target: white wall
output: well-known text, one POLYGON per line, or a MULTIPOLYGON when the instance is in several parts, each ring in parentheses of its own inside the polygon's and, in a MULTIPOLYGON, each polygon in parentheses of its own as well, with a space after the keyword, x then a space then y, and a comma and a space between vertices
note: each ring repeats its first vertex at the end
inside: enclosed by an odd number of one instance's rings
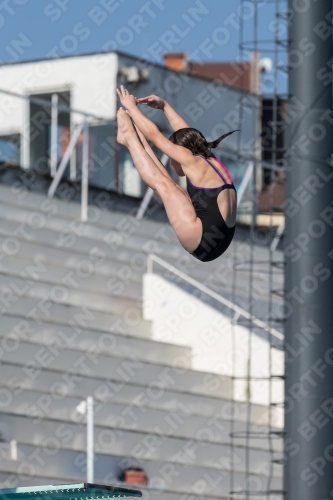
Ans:
MULTIPOLYGON (((92 113, 110 119, 115 118, 116 106, 116 95, 115 90, 118 65, 118 56, 114 53, 109 53, 102 56, 81 56, 0 66, 0 89, 8 90, 20 94, 27 94, 48 93, 53 91, 71 89, 71 106, 76 109, 92 113)), ((24 122, 24 100, 7 96, 0 93, 0 134, 20 132, 24 122)))
MULTIPOLYGON (((71 89, 72 107, 80 110, 96 114, 106 118, 115 118, 117 102, 115 90, 118 67, 133 65, 147 67, 150 75, 147 81, 141 81, 131 90, 137 97, 156 92, 168 100, 188 121, 190 125, 201 129, 210 140, 236 127, 238 123, 238 116, 240 99, 244 93, 240 90, 211 82, 198 77, 183 75, 159 66, 140 63, 133 57, 115 53, 103 54, 80 56, 32 62, 25 62, 0 66, 0 88, 22 94, 48 93, 53 91, 71 89)), ((0 93, 0 134, 22 130, 24 116, 22 100, 5 96, 0 93)), ((242 125, 242 144, 252 148, 256 135, 258 111, 255 106, 259 97, 249 93, 243 102, 244 110, 244 121, 242 125)), ((169 128, 162 112, 149 109, 149 115, 162 128, 169 128)), ((233 148, 238 147, 237 134, 227 139, 227 146, 233 148)))
MULTIPOLYGON (((30 168, 29 139, 29 103, 21 99, 1 94, 1 89, 24 95, 50 93, 57 91, 70 90, 72 108, 110 119, 115 119, 117 107, 116 85, 124 82, 121 78, 117 78, 119 68, 133 65, 149 71, 148 79, 143 78, 136 84, 128 87, 135 96, 140 97, 153 93, 161 95, 188 121, 189 125, 200 129, 209 140, 237 127, 240 108, 240 100, 244 93, 238 89, 232 88, 197 77, 181 74, 155 64, 139 61, 134 57, 116 53, 90 55, 4 65, 0 66, 0 135, 21 133, 21 167, 30 168)), ((243 102, 243 115, 242 134, 236 133, 226 139, 221 146, 235 150, 239 147, 244 152, 248 149, 252 150, 256 142, 258 118, 258 96, 247 94, 243 102)), ((142 111, 148 115, 167 136, 172 131, 162 111, 141 106, 142 111)), ((139 195, 141 183, 138 173, 134 171, 130 181, 131 185, 126 194, 139 195)), ((80 115, 73 113, 71 117, 73 123, 83 121, 80 115)), ((109 185, 109 177, 101 177, 99 185, 109 185)), ((183 177, 180 182, 185 189, 187 181, 183 177)), ((38 132, 38 125, 32 124, 32 130, 38 132)))
MULTIPOLYGON (((239 325, 231 326, 230 317, 207 304, 157 274, 145 274, 143 281, 143 309, 144 319, 152 321, 152 338, 159 341, 189 346, 192 350, 192 369, 231 376, 233 372, 233 356, 235 356, 235 376, 246 377, 248 369, 248 349, 249 331, 244 327, 239 325)), ((251 377, 266 377, 269 373, 269 345, 267 340, 253 333, 251 344, 251 377)), ((252 403, 268 404, 268 381, 259 381, 251 383, 251 399, 252 403)), ((284 370, 284 360, 283 353, 276 349, 272 349, 272 370, 274 374, 282 374, 284 370)), ((238 381, 235 385, 235 398, 242 401, 246 400, 246 381, 238 381)), ((274 401, 279 402, 284 400, 283 384, 280 380, 274 383, 274 401)))

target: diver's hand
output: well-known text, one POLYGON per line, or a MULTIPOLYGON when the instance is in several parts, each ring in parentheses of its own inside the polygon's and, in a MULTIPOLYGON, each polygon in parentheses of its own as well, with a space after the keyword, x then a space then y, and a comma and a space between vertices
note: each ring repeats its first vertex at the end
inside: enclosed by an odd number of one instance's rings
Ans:
POLYGON ((130 111, 133 107, 133 106, 136 107, 136 99, 133 95, 129 94, 128 90, 123 87, 125 86, 121 85, 119 90, 117 87, 116 91, 120 99, 121 103, 126 109, 130 111))
POLYGON ((163 110, 165 105, 165 101, 161 98, 155 95, 149 95, 149 96, 137 99, 137 103, 140 104, 147 105, 152 108, 156 109, 160 109, 163 110))

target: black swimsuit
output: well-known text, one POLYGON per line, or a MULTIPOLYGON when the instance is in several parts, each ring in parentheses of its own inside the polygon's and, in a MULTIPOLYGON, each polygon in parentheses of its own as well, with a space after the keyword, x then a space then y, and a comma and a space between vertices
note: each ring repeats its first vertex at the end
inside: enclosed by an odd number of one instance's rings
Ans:
POLYGON ((224 184, 216 188, 205 188, 194 186, 187 176, 187 190, 193 204, 197 216, 202 221, 203 231, 202 237, 199 246, 190 254, 202 262, 212 261, 223 254, 229 246, 233 238, 235 231, 235 226, 231 227, 227 226, 220 212, 217 201, 217 198, 220 192, 225 189, 235 189, 231 176, 225 166, 219 162, 225 172, 223 176, 217 169, 207 158, 200 156, 203 159, 208 162, 211 167, 215 170, 224 184))

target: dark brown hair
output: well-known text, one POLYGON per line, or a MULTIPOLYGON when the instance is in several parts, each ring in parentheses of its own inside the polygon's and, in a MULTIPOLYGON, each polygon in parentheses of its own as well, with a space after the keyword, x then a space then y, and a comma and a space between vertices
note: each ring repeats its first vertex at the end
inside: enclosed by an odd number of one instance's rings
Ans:
POLYGON ((170 136, 169 140, 173 143, 185 147, 191 151, 193 155, 199 155, 203 156, 207 158, 215 156, 208 148, 216 148, 222 140, 239 129, 226 133, 214 141, 208 142, 202 133, 198 130, 194 128, 183 128, 176 131, 170 136))

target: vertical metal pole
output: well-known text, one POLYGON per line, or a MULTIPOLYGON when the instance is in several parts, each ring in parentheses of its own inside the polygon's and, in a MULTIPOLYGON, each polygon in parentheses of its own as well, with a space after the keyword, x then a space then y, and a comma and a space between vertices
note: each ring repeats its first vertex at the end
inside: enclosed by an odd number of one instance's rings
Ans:
POLYGON ((50 186, 48 193, 49 198, 53 196, 60 182, 63 175, 71 154, 74 148, 83 128, 83 122, 78 124, 75 130, 73 135, 72 135, 68 146, 62 159, 56 172, 56 174, 50 186))
POLYGON ((286 268, 285 277, 285 340, 286 344, 285 425, 286 436, 285 447, 286 453, 285 480, 286 500, 320 500, 332 498, 333 486, 332 464, 333 460, 333 415, 332 410, 333 368, 333 246, 332 219, 333 168, 330 162, 333 150, 332 79, 332 0, 289 1, 289 94, 288 113, 289 125, 286 136, 289 142, 286 158, 285 211, 286 226, 285 247, 286 268), (317 183, 316 189, 312 188, 313 183, 317 183))
POLYGON ((139 220, 140 220, 143 218, 144 214, 147 209, 150 202, 154 194, 154 192, 152 188, 148 187, 136 215, 136 219, 139 220))
MULTIPOLYGON (((70 180, 72 181, 76 181, 76 174, 77 176, 76 167, 76 148, 74 147, 71 153, 70 160, 70 180)), ((73 113, 74 112, 70 111, 70 139, 75 132, 75 124, 74 120, 73 113)))
POLYGON ((51 177, 55 176, 57 168, 58 150, 57 132, 58 122, 58 94, 52 94, 51 120, 51 140, 50 169, 51 177))
POLYGON ((18 460, 17 445, 17 441, 13 439, 10 442, 10 452, 11 460, 18 460))
POLYGON ((30 169, 30 101, 28 97, 23 102, 23 127, 21 137, 21 148, 20 159, 21 165, 23 169, 30 169))
POLYGON ((87 222, 88 202, 88 165, 89 135, 88 124, 86 120, 84 120, 83 133, 83 139, 82 162, 82 166, 81 189, 81 222, 87 222))
POLYGON ((254 162, 249 160, 248 165, 243 178, 239 187, 237 194, 237 207, 239 207, 247 187, 253 175, 254 166, 254 162))
POLYGON ((87 399, 86 411, 87 429, 87 483, 94 483, 94 403, 93 399, 90 395, 87 399))
MULTIPOLYGON (((148 207, 152 197, 153 197, 154 191, 149 187, 148 187, 136 215, 136 219, 141 220, 143 217, 148 207)), ((167 155, 163 154, 160 161, 165 168, 169 159, 167 155)))
POLYGON ((114 153, 115 151, 114 158, 114 177, 112 181, 114 188, 114 189, 118 194, 119 192, 119 145, 117 141, 117 131, 116 124, 113 129, 114 137, 114 153))
POLYGON ((151 254, 148 254, 147 259, 147 273, 149 274, 153 273, 153 260, 151 254))

